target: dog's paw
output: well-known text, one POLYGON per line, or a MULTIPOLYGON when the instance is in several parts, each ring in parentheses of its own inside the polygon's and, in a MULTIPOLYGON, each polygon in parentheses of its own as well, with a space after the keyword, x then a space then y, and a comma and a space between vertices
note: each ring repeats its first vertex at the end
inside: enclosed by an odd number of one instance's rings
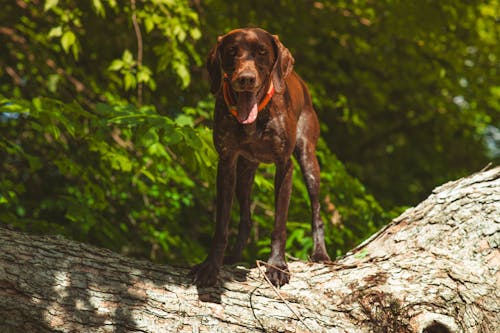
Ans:
POLYGON ((191 270, 189 274, 195 284, 200 287, 206 287, 213 286, 216 284, 219 271, 219 266, 210 261, 206 260, 199 264, 194 266, 191 270))
POLYGON ((290 273, 287 265, 285 264, 286 265, 272 266, 267 266, 266 273, 266 275, 269 280, 274 286, 279 287, 280 287, 288 283, 289 283, 290 277, 290 273))
POLYGON ((331 260, 327 253, 326 252, 318 251, 314 253, 313 254, 310 258, 311 261, 314 262, 319 263, 330 262, 331 260))

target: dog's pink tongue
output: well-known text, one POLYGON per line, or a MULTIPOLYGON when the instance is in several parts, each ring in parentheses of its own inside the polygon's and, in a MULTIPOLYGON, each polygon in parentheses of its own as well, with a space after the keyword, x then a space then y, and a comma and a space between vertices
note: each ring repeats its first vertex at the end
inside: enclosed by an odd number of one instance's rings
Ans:
POLYGON ((257 118, 258 110, 256 98, 254 93, 250 92, 240 92, 238 95, 237 110, 237 114, 238 114, 237 118, 240 123, 245 124, 249 124, 254 122, 257 118))

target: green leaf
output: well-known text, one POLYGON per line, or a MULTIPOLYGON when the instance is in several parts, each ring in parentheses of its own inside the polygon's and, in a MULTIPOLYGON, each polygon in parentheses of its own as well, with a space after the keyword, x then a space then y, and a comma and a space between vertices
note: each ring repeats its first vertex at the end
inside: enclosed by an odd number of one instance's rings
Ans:
POLYGON ((102 0, 92 0, 92 3, 96 13, 101 16, 104 17, 105 15, 105 10, 103 5, 101 1, 102 0))
POLYGON ((176 117, 175 122, 180 126, 188 126, 193 127, 194 125, 192 117, 182 114, 180 114, 180 115, 176 117))
POLYGON ((141 66, 140 69, 137 74, 137 81, 140 82, 148 82, 151 78, 151 71, 148 67, 144 66, 141 66))
POLYGON ((111 164, 111 167, 116 170, 120 170, 124 172, 129 172, 131 171, 133 166, 133 162, 128 158, 128 156, 116 153, 109 152, 106 156, 111 164))
POLYGON ((182 88, 186 88, 189 85, 190 81, 190 75, 189 71, 185 65, 179 63, 175 68, 177 74, 181 80, 181 82, 182 88))
POLYGON ((164 146, 160 143, 159 142, 155 142, 149 146, 147 150, 149 154, 156 156, 158 156, 167 157, 168 155, 166 151, 164 146))
POLYGON ((127 72, 124 77, 124 84, 125 90, 128 90, 134 88, 136 85, 137 84, 135 76, 133 75, 129 72, 127 72))
POLYGON ((154 28, 154 21, 151 16, 147 16, 144 21, 145 26, 146 30, 147 33, 151 32, 154 28))
POLYGON ((62 34, 62 27, 60 26, 56 27, 54 27, 49 31, 48 36, 50 38, 56 37, 60 37, 62 34))
POLYGON ((139 171, 151 181, 154 182, 158 181, 157 180, 154 174, 145 169, 141 169, 143 170, 139 171))
POLYGON ((47 82, 48 89, 53 93, 55 93, 57 90, 57 86, 60 79, 61 78, 59 74, 51 74, 53 75, 49 75, 47 82))
POLYGON ((46 0, 44 7, 44 11, 47 11, 54 7, 58 5, 59 0, 46 0))
POLYGON ((74 33, 70 30, 69 30, 65 32, 61 38, 61 44, 65 52, 68 53, 70 48, 75 42, 76 41, 76 37, 74 33))
POLYGON ((198 28, 194 28, 190 30, 190 34, 193 39, 198 40, 200 37, 201 39, 201 32, 198 28))
POLYGON ((148 84, 149 88, 153 91, 155 91, 157 86, 156 87, 156 83, 155 80, 151 79, 150 79, 147 84, 148 84))
POLYGON ((78 60, 79 50, 80 52, 80 47, 78 42, 74 42, 76 43, 73 43, 71 47, 73 55, 76 60, 78 60))
POLYGON ((108 70, 113 71, 118 71, 123 68, 124 63, 123 62, 123 61, 119 59, 114 59, 108 68, 108 70))
POLYGON ((128 65, 133 65, 134 63, 133 57, 132 53, 128 50, 125 50, 123 53, 122 58, 123 62, 127 64, 128 65))

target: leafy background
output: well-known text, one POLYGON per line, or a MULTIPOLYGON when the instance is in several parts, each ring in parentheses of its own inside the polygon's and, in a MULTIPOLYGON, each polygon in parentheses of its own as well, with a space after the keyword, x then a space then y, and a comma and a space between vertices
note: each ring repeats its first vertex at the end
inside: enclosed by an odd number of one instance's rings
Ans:
MULTIPOLYGON (((202 259, 210 242, 214 217, 214 187, 216 158, 211 137, 213 98, 210 94, 203 60, 218 36, 238 26, 258 26, 278 35, 296 58, 295 70, 308 82, 323 129, 317 153, 322 167, 322 215, 327 227, 327 245, 332 256, 340 255, 373 233, 406 207, 417 204, 438 184, 479 170, 489 162, 500 161, 499 1, 424 0, 419 2, 384 0, 318 1, 175 1, 169 0, 115 1, 16 0, 6 3, 0 15, 0 223, 25 231, 43 234, 56 234, 159 262, 192 263, 202 259)), ((245 257, 247 261, 267 256, 273 216, 273 166, 262 165, 257 175, 252 204, 255 225, 245 257)), ((289 216, 287 252, 305 260, 312 246, 307 194, 297 167, 289 216)), ((237 207, 233 207, 232 235, 237 231, 237 207)))

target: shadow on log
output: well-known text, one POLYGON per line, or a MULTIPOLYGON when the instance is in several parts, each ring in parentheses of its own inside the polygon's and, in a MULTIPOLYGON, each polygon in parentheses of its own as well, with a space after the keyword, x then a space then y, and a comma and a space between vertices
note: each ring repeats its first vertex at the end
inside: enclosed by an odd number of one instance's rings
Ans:
POLYGON ((500 325, 500 166, 436 188, 430 197, 416 207, 408 210, 368 240, 343 257, 328 265, 299 262, 291 262, 292 280, 278 291, 266 282, 261 268, 223 267, 217 287, 198 290, 186 276, 187 270, 130 259, 105 250, 55 237, 32 236, 0 228, 0 332, 245 332, 250 331, 277 332, 498 332, 500 325))

